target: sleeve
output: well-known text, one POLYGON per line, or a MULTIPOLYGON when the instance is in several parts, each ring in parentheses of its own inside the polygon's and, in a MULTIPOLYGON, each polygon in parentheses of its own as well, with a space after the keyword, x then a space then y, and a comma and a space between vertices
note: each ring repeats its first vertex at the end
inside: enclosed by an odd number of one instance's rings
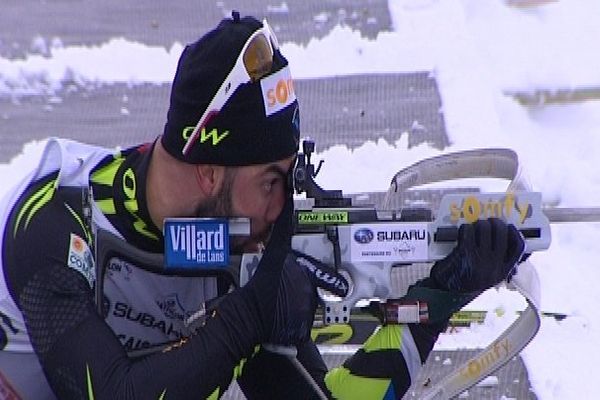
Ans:
POLYGON ((232 302, 230 306, 224 305, 222 311, 228 318, 218 315, 210 318, 198 334, 170 350, 135 360, 129 358, 114 333, 95 310, 90 280, 94 261, 86 256, 85 229, 74 209, 56 193, 47 196, 43 204, 32 200, 13 215, 14 236, 10 240, 14 263, 9 275, 13 295, 22 311, 31 342, 51 387, 59 399, 183 399, 216 398, 224 391, 231 381, 234 369, 245 356, 251 355, 255 345, 252 332, 244 332, 248 339, 240 340, 240 332, 247 326, 231 326, 237 321, 244 321, 243 315, 249 311, 242 301, 232 302))
POLYGON ((371 399, 400 399, 408 389, 421 368, 421 361, 418 350, 409 328, 407 325, 386 325, 377 330, 354 355, 344 362, 342 366, 332 369, 326 376, 326 383, 334 398, 346 400, 371 399))
MULTIPOLYGON (((247 399, 305 399, 316 398, 316 393, 301 374, 287 357, 262 349, 250 359, 244 367, 238 380, 239 385, 247 399)), ((328 393, 324 380, 327 368, 316 345, 311 340, 297 346, 297 359, 311 376, 323 392, 328 393)))
MULTIPOLYGON (((401 399, 408 390, 417 377, 435 344, 440 333, 446 330, 450 316, 438 322, 425 324, 396 324, 384 325, 374 332, 359 350, 340 367, 332 369, 326 376, 326 383, 334 398, 346 400, 363 399, 401 399)), ((428 285, 429 279, 420 280, 416 285, 428 285)))

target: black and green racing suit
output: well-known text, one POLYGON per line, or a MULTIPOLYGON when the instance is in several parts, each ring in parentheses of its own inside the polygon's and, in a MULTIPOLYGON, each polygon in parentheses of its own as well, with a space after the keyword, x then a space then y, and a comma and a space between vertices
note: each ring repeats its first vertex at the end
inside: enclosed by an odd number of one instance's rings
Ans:
MULTIPOLYGON (((40 166, 1 203, 0 218, 3 277, 0 283, 0 392, 24 399, 180 399, 219 398, 235 378, 248 398, 312 398, 315 394, 287 359, 260 349, 259 343, 243 347, 218 320, 209 320, 203 327, 190 332, 183 322, 201 303, 219 295, 219 281, 215 278, 195 278, 157 275, 141 269, 128 260, 114 258, 108 263, 102 314, 98 312, 94 298, 95 264, 91 246, 91 234, 83 212, 83 189, 91 187, 94 197, 94 222, 144 251, 163 252, 163 233, 151 222, 145 199, 145 183, 152 146, 148 144, 117 152, 53 139, 45 152, 40 166), (130 358, 127 353, 163 343, 179 341, 180 345, 139 358, 130 358)), ((391 325, 379 329, 358 352, 341 366, 328 371, 314 342, 298 345, 298 359, 329 396, 342 399, 383 399, 400 398, 410 385, 435 342, 439 328, 416 325, 391 325)))

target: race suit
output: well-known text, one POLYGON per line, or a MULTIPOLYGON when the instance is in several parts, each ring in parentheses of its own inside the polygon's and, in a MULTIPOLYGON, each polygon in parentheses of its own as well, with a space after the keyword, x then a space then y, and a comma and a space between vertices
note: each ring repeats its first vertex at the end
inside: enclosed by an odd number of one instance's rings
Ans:
MULTIPOLYGON (((311 398, 314 393, 287 359, 262 350, 257 342, 254 348, 240 348, 224 326, 215 321, 193 331, 183 322, 207 301, 220 294, 217 277, 164 276, 147 271, 124 258, 112 258, 106 267, 101 313, 94 299, 96 272, 91 231, 84 210, 86 192, 91 188, 93 225, 106 230, 144 251, 159 253, 163 252, 163 234, 150 218, 145 197, 146 177, 153 147, 150 143, 120 152, 59 139, 50 139, 36 168, 0 202, 0 246, 2 250, 0 290, 0 398, 25 399, 191 399, 220 397, 235 378, 248 398, 311 398), (135 358, 127 354, 165 343, 177 343, 166 350, 135 358)), ((423 327, 395 325, 381 328, 357 354, 340 367, 329 372, 313 342, 298 345, 298 358, 328 396, 347 399, 400 397, 407 389, 435 341, 435 335, 423 327)))

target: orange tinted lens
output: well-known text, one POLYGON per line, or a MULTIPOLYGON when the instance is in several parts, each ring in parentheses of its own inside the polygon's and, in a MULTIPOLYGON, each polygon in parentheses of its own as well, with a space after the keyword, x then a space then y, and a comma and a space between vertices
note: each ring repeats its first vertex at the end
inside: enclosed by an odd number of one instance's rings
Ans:
POLYGON ((268 39, 262 34, 258 34, 250 42, 243 56, 243 60, 246 70, 253 81, 260 79, 271 71, 273 59, 273 52, 268 39))

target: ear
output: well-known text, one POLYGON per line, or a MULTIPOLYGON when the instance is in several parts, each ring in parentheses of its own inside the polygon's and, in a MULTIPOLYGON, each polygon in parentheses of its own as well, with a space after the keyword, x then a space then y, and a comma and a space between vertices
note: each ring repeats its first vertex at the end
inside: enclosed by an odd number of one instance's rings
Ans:
POLYGON ((219 192, 221 186, 222 186, 225 174, 225 166, 209 165, 196 165, 196 176, 199 187, 203 191, 206 196, 212 196, 219 192))

